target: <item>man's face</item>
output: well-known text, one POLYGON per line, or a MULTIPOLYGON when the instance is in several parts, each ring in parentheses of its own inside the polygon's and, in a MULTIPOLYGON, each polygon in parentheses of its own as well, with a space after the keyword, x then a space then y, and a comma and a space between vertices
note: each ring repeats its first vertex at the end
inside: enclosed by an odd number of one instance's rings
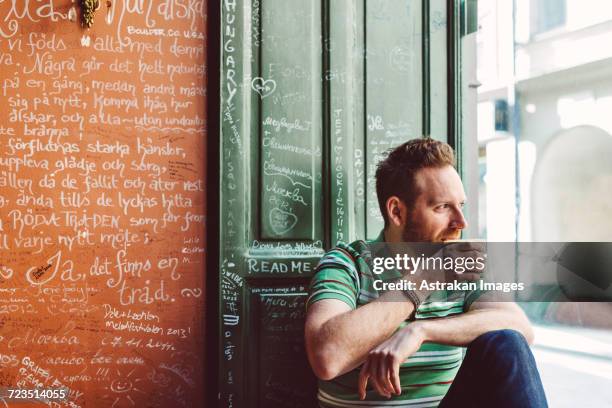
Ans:
POLYGON ((461 230, 467 227, 467 223, 463 215, 462 210, 466 197, 460 177, 452 166, 447 166, 440 168, 427 168, 419 170, 415 176, 415 185, 420 193, 417 197, 413 206, 408 208, 408 215, 402 238, 404 242, 440 242, 460 238, 461 230))

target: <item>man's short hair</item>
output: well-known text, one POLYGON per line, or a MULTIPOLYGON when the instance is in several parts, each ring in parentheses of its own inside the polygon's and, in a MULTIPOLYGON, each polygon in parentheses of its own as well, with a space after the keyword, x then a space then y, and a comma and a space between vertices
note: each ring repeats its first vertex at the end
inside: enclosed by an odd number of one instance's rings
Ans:
POLYGON ((446 143, 428 138, 419 138, 408 141, 389 151, 387 157, 378 163, 375 176, 376 180, 376 190, 380 209, 384 219, 386 228, 389 222, 386 210, 386 201, 393 196, 397 196, 409 207, 413 205, 419 193, 415 181, 415 175, 421 168, 439 168, 449 165, 455 167, 455 159, 453 149, 446 143))

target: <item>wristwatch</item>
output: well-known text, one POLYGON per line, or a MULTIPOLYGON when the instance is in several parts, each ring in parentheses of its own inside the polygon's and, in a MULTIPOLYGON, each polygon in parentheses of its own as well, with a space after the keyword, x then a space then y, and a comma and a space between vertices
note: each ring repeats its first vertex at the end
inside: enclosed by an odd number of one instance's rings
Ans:
POLYGON ((415 291, 410 289, 405 289, 402 291, 405 296, 413 303, 415 312, 418 308, 419 306, 422 302, 415 291))

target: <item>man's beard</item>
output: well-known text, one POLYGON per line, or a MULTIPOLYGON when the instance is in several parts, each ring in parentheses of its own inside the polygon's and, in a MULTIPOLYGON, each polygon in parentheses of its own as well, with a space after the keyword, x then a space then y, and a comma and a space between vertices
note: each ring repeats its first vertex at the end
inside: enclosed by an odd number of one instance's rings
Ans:
POLYGON ((406 226, 402 232, 402 242, 431 242, 433 238, 427 236, 412 222, 407 222, 406 226))
POLYGON ((429 236, 423 232, 421 228, 415 223, 411 220, 406 223, 406 225, 402 233, 402 242, 442 242, 448 240, 452 240, 459 239, 461 235, 461 230, 457 229, 449 229, 444 232, 441 237, 433 237, 429 236))

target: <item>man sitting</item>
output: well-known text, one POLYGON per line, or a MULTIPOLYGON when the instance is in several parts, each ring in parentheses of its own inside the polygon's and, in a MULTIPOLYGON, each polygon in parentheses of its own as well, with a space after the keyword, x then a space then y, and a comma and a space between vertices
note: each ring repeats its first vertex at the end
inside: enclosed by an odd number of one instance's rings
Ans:
MULTIPOLYGON (((446 302, 432 300, 432 292, 420 289, 403 291, 403 301, 397 301, 397 293, 376 291, 373 284, 374 278, 366 255, 369 246, 357 242, 350 245, 340 244, 321 259, 310 286, 305 329, 306 348, 313 371, 320 380, 318 398, 322 407, 394 406, 422 407, 546 407, 547 403, 535 362, 528 345, 534 340, 530 323, 520 308, 512 302, 486 302, 486 296, 477 297, 465 292, 449 294, 446 302), (467 347, 465 358, 462 347, 467 347)), ((396 148, 378 166, 376 174, 376 190, 385 226, 379 237, 368 243, 442 242, 458 239, 467 224, 462 212, 466 198, 461 180, 454 167, 454 155, 450 145, 429 139, 414 139, 396 148)))

